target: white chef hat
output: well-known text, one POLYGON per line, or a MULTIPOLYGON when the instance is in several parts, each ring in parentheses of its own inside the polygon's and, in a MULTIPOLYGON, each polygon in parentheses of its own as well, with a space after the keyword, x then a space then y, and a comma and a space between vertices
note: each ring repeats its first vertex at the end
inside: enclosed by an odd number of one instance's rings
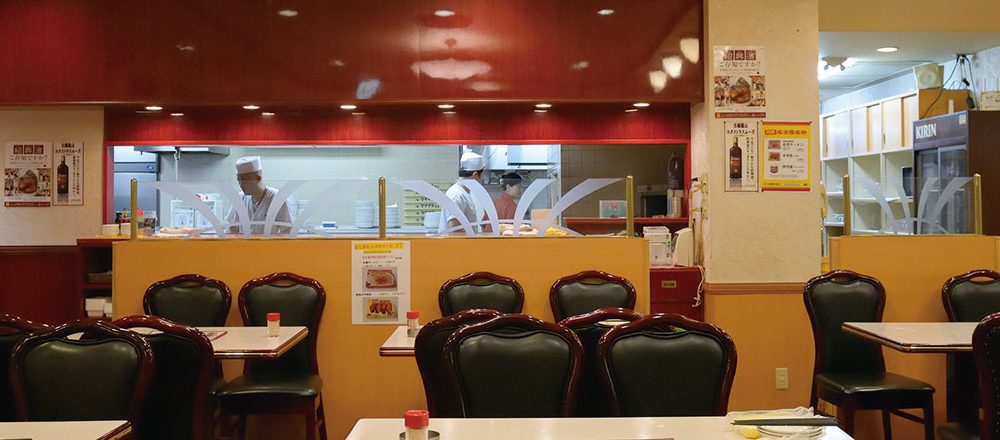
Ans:
POLYGON ((258 172, 262 170, 261 160, 260 156, 249 156, 245 157, 242 157, 237 160, 235 164, 236 169, 238 174, 242 174, 254 172, 258 172))
POLYGON ((471 152, 465 152, 461 157, 460 161, 461 171, 479 171, 484 169, 484 159, 481 155, 471 152))

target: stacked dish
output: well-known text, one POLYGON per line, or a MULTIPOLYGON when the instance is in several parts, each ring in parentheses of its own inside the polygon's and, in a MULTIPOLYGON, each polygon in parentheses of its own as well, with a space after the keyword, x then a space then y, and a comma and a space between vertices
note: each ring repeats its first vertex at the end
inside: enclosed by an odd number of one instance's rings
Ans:
POLYGON ((397 205, 391 205, 386 207, 386 228, 399 228, 401 224, 400 223, 400 218, 399 209, 397 205))
POLYGON ((355 202, 355 227, 360 228, 372 228, 376 226, 375 214, 375 204, 373 201, 359 200, 355 202))
POLYGON ((790 438, 806 440, 820 439, 824 434, 824 428, 820 426, 760 426, 756 429, 764 436, 778 438, 790 438))

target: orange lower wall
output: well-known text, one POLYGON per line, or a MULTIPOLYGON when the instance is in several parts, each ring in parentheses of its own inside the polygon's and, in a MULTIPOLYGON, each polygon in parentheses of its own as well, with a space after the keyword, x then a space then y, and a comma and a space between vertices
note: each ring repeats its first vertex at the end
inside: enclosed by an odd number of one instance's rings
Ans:
MULTIPOLYGON (((184 273, 197 273, 224 281, 233 290, 234 300, 228 319, 228 325, 240 325, 236 296, 242 284, 251 279, 274 272, 289 271, 317 279, 326 289, 327 299, 318 342, 320 372, 324 380, 324 399, 329 438, 344 438, 358 418, 399 417, 405 409, 426 408, 421 380, 413 358, 383 358, 378 356, 378 348, 395 327, 384 325, 351 325, 350 306, 350 240, 146 240, 119 242, 114 245, 114 312, 116 317, 142 312, 142 295, 150 283, 184 273)), ((623 276, 632 281, 638 292, 637 311, 648 312, 648 282, 647 245, 644 239, 604 238, 446 239, 411 238, 411 284, 413 308, 422 312, 422 323, 438 317, 437 292, 444 281, 473 271, 488 270, 517 279, 526 291, 524 312, 551 322, 552 317, 548 301, 548 289, 557 278, 588 269, 602 270, 623 276)), ((291 438, 304 422, 282 418, 251 421, 251 438, 291 438)), ((228 377, 239 372, 239 362, 228 361, 225 368, 228 377)))

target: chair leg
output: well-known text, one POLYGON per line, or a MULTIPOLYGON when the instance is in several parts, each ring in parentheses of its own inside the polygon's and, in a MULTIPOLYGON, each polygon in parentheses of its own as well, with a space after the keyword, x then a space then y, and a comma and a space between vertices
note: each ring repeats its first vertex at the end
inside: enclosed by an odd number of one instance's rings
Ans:
POLYGON ((882 415, 882 422, 884 437, 885 440, 892 440, 891 425, 891 414, 886 408, 881 411, 882 415))
POLYGON ((315 408, 313 402, 309 402, 309 403, 305 412, 306 420, 306 440, 315 440, 317 428, 316 423, 316 413, 315 408))
POLYGON ((928 398, 923 409, 924 422, 925 440, 935 440, 935 434, 933 400, 932 396, 928 398))
POLYGON ((856 405, 852 402, 847 402, 837 407, 837 412, 842 424, 842 428, 848 436, 853 437, 854 431, 854 420, 856 409, 856 405))
POLYGON ((322 395, 319 398, 319 405, 317 411, 318 420, 319 436, 320 440, 327 440, 327 437, 325 421, 325 413, 324 409, 322 395))
POLYGON ((238 417, 236 430, 237 432, 235 437, 239 440, 245 440, 246 432, 246 415, 241 413, 238 417))

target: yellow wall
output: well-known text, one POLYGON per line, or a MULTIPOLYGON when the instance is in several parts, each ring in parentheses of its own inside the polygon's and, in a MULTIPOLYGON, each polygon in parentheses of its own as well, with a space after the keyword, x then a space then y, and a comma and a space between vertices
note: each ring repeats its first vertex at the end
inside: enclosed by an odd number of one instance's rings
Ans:
POLYGON ((935 31, 952 32, 970 32, 974 31, 991 32, 997 30, 996 17, 1000 16, 1000 2, 989 0, 881 0, 877 1, 859 0, 819 0, 819 30, 824 31, 877 31, 881 32, 902 31, 927 32, 935 31))
MULTIPOLYGON (((327 299, 318 342, 319 365, 324 382, 324 397, 329 438, 344 438, 357 419, 368 417, 400 417, 404 410, 426 407, 420 378, 413 358, 380 358, 376 351, 395 327, 382 325, 351 325, 350 306, 350 240, 145 240, 115 243, 114 248, 114 311, 116 317, 142 312, 142 295, 150 283, 184 273, 197 273, 224 281, 233 291, 234 299, 228 325, 241 325, 235 296, 245 281, 274 272, 289 271, 317 279, 326 289, 327 299)), ((588 269, 602 270, 627 277, 638 290, 637 311, 648 312, 648 278, 647 247, 645 239, 605 238, 463 239, 411 239, 413 309, 421 311, 423 323, 438 317, 437 292, 444 281, 473 271, 488 270, 517 279, 526 291, 524 313, 552 321, 547 291, 557 278, 588 269)), ((302 424, 297 421, 284 420, 261 427, 257 434, 275 429, 274 435, 284 437, 302 424)), ((227 376, 239 371, 228 361, 227 376)))

